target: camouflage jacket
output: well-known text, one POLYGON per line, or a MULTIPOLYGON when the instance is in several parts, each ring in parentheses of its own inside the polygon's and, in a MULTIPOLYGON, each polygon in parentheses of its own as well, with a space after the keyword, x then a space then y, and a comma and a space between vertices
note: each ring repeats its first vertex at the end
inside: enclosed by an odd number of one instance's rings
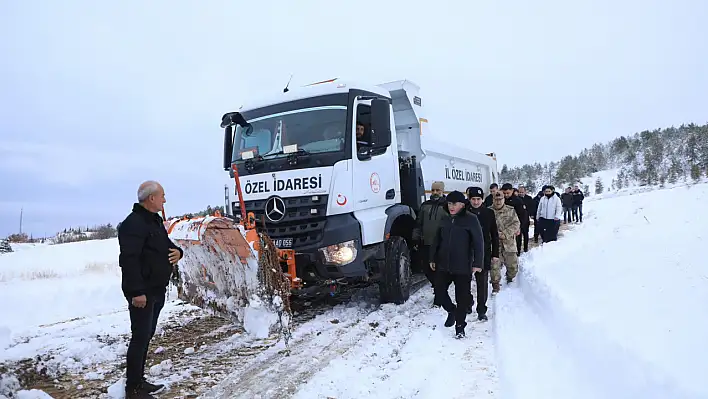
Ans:
POLYGON ((500 251, 502 246, 505 252, 516 252, 516 246, 515 233, 520 230, 520 222, 514 207, 505 204, 502 208, 498 209, 493 206, 490 207, 495 213, 499 233, 500 251))

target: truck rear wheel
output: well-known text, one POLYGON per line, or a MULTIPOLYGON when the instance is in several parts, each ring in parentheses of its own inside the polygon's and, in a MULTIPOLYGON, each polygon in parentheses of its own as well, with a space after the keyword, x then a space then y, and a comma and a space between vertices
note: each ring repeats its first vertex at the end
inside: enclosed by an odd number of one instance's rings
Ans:
POLYGON ((389 303, 402 304, 407 301, 410 295, 411 281, 411 258, 409 249, 404 238, 396 236, 392 236, 385 244, 386 255, 384 267, 382 268, 379 283, 380 299, 381 303, 389 303))

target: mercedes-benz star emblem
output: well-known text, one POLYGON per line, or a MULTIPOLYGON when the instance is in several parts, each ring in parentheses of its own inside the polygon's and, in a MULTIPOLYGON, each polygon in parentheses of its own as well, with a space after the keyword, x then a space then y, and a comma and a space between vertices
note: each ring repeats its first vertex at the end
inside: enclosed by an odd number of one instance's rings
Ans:
POLYGON ((283 200, 279 197, 272 197, 266 202, 265 207, 265 214, 267 218, 273 222, 278 222, 285 217, 285 204, 283 200))

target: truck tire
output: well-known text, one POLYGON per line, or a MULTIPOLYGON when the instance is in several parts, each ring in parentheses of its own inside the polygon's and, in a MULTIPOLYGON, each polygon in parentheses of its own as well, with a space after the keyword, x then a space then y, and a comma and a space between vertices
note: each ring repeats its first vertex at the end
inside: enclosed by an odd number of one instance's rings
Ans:
POLYGON ((392 236, 386 241, 385 246, 386 255, 379 282, 380 299, 381 303, 389 303, 402 304, 407 301, 410 295, 411 283, 411 258, 408 246, 404 238, 396 236, 392 236))

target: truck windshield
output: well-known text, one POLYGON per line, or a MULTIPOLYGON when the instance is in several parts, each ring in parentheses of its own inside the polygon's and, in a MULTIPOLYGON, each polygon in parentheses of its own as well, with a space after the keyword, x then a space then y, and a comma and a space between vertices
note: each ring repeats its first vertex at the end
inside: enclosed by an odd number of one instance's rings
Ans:
POLYGON ((245 132, 245 129, 240 126, 236 126, 233 155, 233 161, 240 160, 242 152, 253 151, 255 156, 272 157, 288 156, 282 152, 285 146, 297 144, 297 148, 311 154, 344 151, 347 114, 347 108, 343 106, 324 106, 295 110, 247 120, 252 127, 250 134, 245 132))

